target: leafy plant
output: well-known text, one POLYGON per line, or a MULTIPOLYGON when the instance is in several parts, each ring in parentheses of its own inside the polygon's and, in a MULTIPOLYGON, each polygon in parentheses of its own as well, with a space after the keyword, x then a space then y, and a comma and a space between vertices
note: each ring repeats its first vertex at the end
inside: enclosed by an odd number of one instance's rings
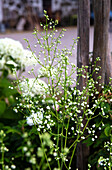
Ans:
MULTIPOLYGON (((102 98, 95 98, 94 94, 98 94, 98 93, 95 87, 95 83, 93 79, 91 74, 87 70, 88 66, 83 66, 79 70, 74 64, 69 62, 69 56, 71 56, 75 45, 78 39, 74 40, 70 50, 65 47, 64 49, 60 50, 58 47, 61 43, 60 39, 64 36, 64 30, 63 28, 56 38, 55 34, 57 31, 54 26, 57 25, 57 21, 50 20, 45 10, 46 24, 40 24, 43 28, 43 32, 41 34, 41 38, 37 35, 40 34, 35 28, 33 35, 37 39, 37 43, 34 45, 36 49, 36 47, 39 43, 41 49, 37 57, 37 62, 42 67, 38 70, 37 75, 32 71, 35 77, 34 79, 27 79, 22 80, 18 85, 20 88, 22 98, 20 104, 15 109, 17 113, 21 110, 26 117, 26 122, 32 129, 37 128, 36 136, 38 134, 41 145, 38 149, 37 156, 41 157, 41 161, 44 160, 44 164, 50 169, 64 169, 62 168, 70 169, 71 167, 73 158, 75 155, 76 148, 78 143, 86 138, 92 134, 92 142, 95 138, 92 127, 88 126, 90 121, 94 118, 99 115, 99 113, 96 115, 94 114, 96 110, 100 105, 102 98), (43 145, 44 139, 40 137, 47 134, 51 140, 53 145, 49 148, 49 152, 47 153, 48 149, 43 145), (82 91, 77 89, 78 82, 80 77, 82 77, 86 80, 88 80, 86 83, 86 87, 83 87, 82 91), (38 84, 39 80, 42 76, 46 78, 47 86, 44 86, 42 83, 38 84), (93 101, 96 101, 90 108, 88 101, 89 96, 91 96, 93 101), (37 89, 39 88, 39 84, 44 89, 44 93, 37 93, 37 89), (77 72, 78 76, 77 81, 73 75, 77 72), (44 54, 44 61, 41 61, 41 58, 44 54), (48 162, 49 158, 54 161, 48 162), (68 73, 69 66, 72 67, 68 73), (49 33, 48 28, 52 29, 49 33), (84 118, 87 121, 84 124, 84 118), (50 151, 51 156, 48 155, 50 151)), ((28 40, 26 40, 28 44, 28 48, 32 51, 28 40)), ((37 166, 39 170, 43 167, 38 166, 38 161, 35 166, 37 166)), ((94 65, 94 72, 98 70, 94 65)), ((99 60, 99 58, 96 59, 99 60)))
MULTIPOLYGON (((95 133, 98 137, 96 141, 91 143, 91 137, 90 137, 84 142, 87 142, 91 147, 91 155, 89 158, 89 162, 93 167, 93 165, 96 166, 97 169, 103 168, 106 169, 111 169, 112 165, 112 130, 111 119, 112 121, 112 92, 111 85, 108 85, 107 87, 106 85, 100 96, 101 98, 102 96, 102 101, 100 105, 100 109, 98 110, 100 114, 100 116, 95 118, 94 121, 91 122, 96 125, 98 128, 95 133)), ((110 80, 110 84, 111 84, 111 78, 110 80)))
MULTIPOLYGON (((40 51, 36 58, 37 63, 42 67, 34 74, 33 67, 29 73, 33 73, 34 77, 33 79, 24 78, 17 80, 17 89, 19 92, 20 96, 16 97, 17 105, 13 107, 15 115, 22 113, 23 117, 19 120, 17 124, 15 123, 6 126, 0 125, 6 134, 5 142, 6 146, 9 145, 9 153, 5 155, 4 164, 9 163, 13 156, 13 162, 17 169, 47 169, 60 170, 77 168, 73 161, 76 156, 76 147, 79 142, 84 141, 88 143, 88 145, 94 144, 101 141, 96 140, 98 137, 97 130, 101 126, 103 118, 110 118, 103 112, 109 107, 111 112, 110 103, 105 108, 105 91, 102 90, 103 95, 100 95, 95 86, 98 82, 93 80, 92 75, 94 72, 98 72, 99 68, 96 68, 96 64, 100 59, 98 58, 94 65, 93 71, 91 74, 88 70, 88 66, 82 66, 82 68, 77 68, 74 64, 69 62, 69 58, 72 54, 74 47, 78 40, 79 39, 74 40, 70 50, 65 47, 61 50, 59 47, 61 43, 61 39, 64 35, 65 29, 56 35, 57 31, 55 27, 59 22, 50 19, 46 11, 44 11, 46 20, 45 24, 40 23, 43 28, 43 32, 41 34, 36 28, 33 33, 36 43, 33 47, 37 48, 38 44, 40 47, 40 51), (85 85, 81 91, 77 89, 80 77, 84 79, 85 85), (91 98, 91 103, 87 103, 90 96, 91 98), (40 58, 44 56, 44 61, 40 58), (77 72, 76 79, 74 76, 77 72), (45 82, 41 79, 44 77, 45 82), (92 124, 93 118, 95 123, 92 124), (12 144, 14 146, 11 151, 12 144)), ((104 135, 110 138, 111 130, 107 124, 104 128, 104 135)), ((34 53, 31 48, 28 40, 27 39, 28 47, 31 51, 32 55, 34 53)), ((92 168, 89 164, 88 169, 92 168)), ((100 75, 97 79, 101 79, 100 75)))

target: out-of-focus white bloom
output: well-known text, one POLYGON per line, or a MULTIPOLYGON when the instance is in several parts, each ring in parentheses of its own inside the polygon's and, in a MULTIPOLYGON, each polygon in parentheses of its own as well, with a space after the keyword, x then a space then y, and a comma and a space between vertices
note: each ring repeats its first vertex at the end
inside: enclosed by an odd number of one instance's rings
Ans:
POLYGON ((37 63, 35 54, 34 54, 30 51, 26 49, 24 49, 23 54, 23 56, 25 57, 21 58, 21 62, 24 66, 25 63, 25 66, 35 65, 37 63))
POLYGON ((0 68, 3 68, 5 63, 5 59, 3 58, 1 59, 0 60, 0 68))
POLYGON ((48 73, 49 73, 47 68, 41 67, 38 71, 39 78, 40 77, 48 77, 48 73))
POLYGON ((24 97, 25 96, 29 96, 34 97, 36 95, 45 95, 47 90, 48 90, 48 86, 47 85, 43 80, 32 78, 26 80, 25 78, 19 85, 19 88, 21 91, 24 97))
POLYGON ((57 111, 59 111, 59 105, 56 101, 54 105, 54 103, 52 99, 48 99, 50 100, 47 100, 47 103, 53 106, 52 107, 52 108, 57 111))
POLYGON ((13 169, 16 169, 16 166, 15 165, 11 165, 12 170, 13 169))
POLYGON ((42 112, 39 112, 35 113, 31 113, 33 114, 28 117, 27 118, 27 124, 30 126, 37 124, 42 124, 43 114, 42 112))
POLYGON ((2 38, 4 39, 0 39, 0 69, 3 69, 4 68, 8 70, 11 68, 6 65, 9 64, 10 64, 14 66, 14 68, 18 69, 22 69, 26 67, 27 66, 29 66, 37 63, 36 60, 35 54, 32 54, 32 52, 23 48, 22 44, 18 41, 8 38, 2 38))
POLYGON ((18 59, 19 59, 21 55, 23 52, 23 48, 22 44, 18 41, 8 38, 2 38, 4 39, 0 39, 0 53, 4 55, 11 55, 13 58, 18 59))
POLYGON ((38 71, 39 78, 40 77, 50 77, 50 76, 54 78, 54 76, 55 78, 58 73, 57 69, 52 67, 50 69, 49 65, 48 67, 41 67, 38 71))

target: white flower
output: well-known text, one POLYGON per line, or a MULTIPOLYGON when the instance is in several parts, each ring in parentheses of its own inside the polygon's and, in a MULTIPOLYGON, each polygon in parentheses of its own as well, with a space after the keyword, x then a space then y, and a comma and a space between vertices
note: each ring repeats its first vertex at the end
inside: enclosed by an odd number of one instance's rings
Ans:
POLYGON ((71 127, 71 130, 74 130, 74 127, 71 127))
POLYGON ((92 141, 95 141, 94 137, 93 139, 92 137, 92 141))
POLYGON ((26 49, 23 51, 23 56, 25 57, 21 58, 21 61, 22 65, 28 66, 33 65, 35 65, 37 63, 35 54, 34 54, 30 51, 26 49))
POLYGON ((48 66, 44 67, 41 67, 38 71, 39 78, 40 77, 49 77, 52 76, 50 77, 55 78, 58 73, 57 69, 55 68, 51 68, 48 66))
POLYGON ((55 152, 52 154, 55 156, 57 156, 57 153, 55 152))
POLYGON ((5 61, 5 59, 3 57, 0 61, 0 69, 4 67, 5 61))
POLYGON ((46 109, 50 110, 50 107, 48 106, 47 105, 46 109))
POLYGON ((36 64, 35 54, 32 54, 32 52, 23 48, 22 44, 18 41, 8 38, 2 38, 4 39, 0 39, 0 68, 2 69, 4 68, 8 70, 13 71, 5 64, 11 64, 15 67, 17 68, 18 66, 18 69, 22 69, 27 66, 31 65, 36 64))
POLYGON ((48 90, 48 86, 47 85, 43 80, 32 78, 31 78, 27 80, 25 79, 19 84, 19 88, 22 92, 23 96, 28 96, 31 95, 29 96, 34 97, 36 95, 45 95, 47 90, 48 90))
POLYGON ((112 102, 112 99, 110 99, 110 102, 112 102))
POLYGON ((12 56, 14 58, 20 58, 20 54, 21 55, 23 51, 23 47, 21 43, 18 41, 8 38, 2 38, 4 39, 0 39, 0 53, 3 54, 12 56))
POLYGON ((50 129, 50 125, 48 124, 47 123, 47 128, 50 129))
POLYGON ((11 165, 12 170, 13 169, 16 169, 16 166, 15 165, 11 165))
POLYGON ((41 67, 38 71, 39 78, 40 77, 48 77, 48 73, 49 73, 47 68, 41 67))
POLYGON ((23 148, 24 153, 25 152, 29 149, 25 146, 23 148))
POLYGON ((27 117, 26 121, 27 119, 27 123, 30 127, 31 126, 35 124, 42 124, 43 114, 43 113, 38 111, 37 113, 31 113, 33 114, 28 117, 27 117))

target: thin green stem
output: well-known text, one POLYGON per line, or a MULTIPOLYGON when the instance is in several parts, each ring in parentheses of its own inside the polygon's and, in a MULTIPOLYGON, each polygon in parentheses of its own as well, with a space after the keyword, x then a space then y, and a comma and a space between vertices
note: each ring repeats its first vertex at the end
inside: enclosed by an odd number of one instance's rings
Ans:
POLYGON ((69 148, 69 150, 76 144, 79 142, 79 138, 80 136, 77 137, 77 138, 72 144, 69 148))
MULTIPOLYGON (((63 133, 64 121, 63 122, 62 128, 61 135, 62 133, 61 138, 61 152, 63 152, 63 135, 62 137, 63 133)), ((62 170, 63 166, 63 160, 61 160, 61 170, 62 170)))
MULTIPOLYGON (((64 126, 65 114, 66 110, 65 107, 67 96, 67 89, 66 85, 67 81, 67 71, 66 73, 67 69, 67 60, 65 57, 65 68, 64 66, 65 70, 65 75, 64 88, 64 102, 63 113, 62 117, 63 121, 61 135, 62 133, 61 138, 61 151, 63 151, 63 132, 64 126)), ((61 170, 63 167, 63 160, 61 160, 61 170)))
MULTIPOLYGON (((112 166, 112 154, 111 156, 112 150, 112 146, 110 144, 110 150, 109 163, 109 170, 111 170, 112 166)), ((110 143, 112 143, 112 138, 111 140, 112 136, 111 134, 110 139, 110 143)))
POLYGON ((70 118, 69 116, 68 121, 66 131, 65 143, 64 148, 66 148, 67 140, 68 131, 70 119, 70 118))
MULTIPOLYGON (((57 130, 57 134, 61 133, 60 132, 59 126, 59 122, 57 122, 58 126, 57 130)), ((59 134, 57 137, 57 148, 59 145, 59 134)), ((58 168, 60 169, 60 163, 59 159, 57 160, 58 164, 58 168)), ((59 154, 59 152, 57 153, 59 154)), ((58 156, 59 156, 60 155, 58 155, 58 156)))
MULTIPOLYGON (((50 170, 51 170, 51 168, 46 154, 44 146, 42 143, 42 140, 39 133, 39 136, 41 143, 44 153, 45 158, 47 162, 49 169, 50 170)), ((43 157, 43 159, 44 159, 44 158, 43 157)))
POLYGON ((76 149, 77 143, 76 143, 73 150, 71 158, 69 164, 69 168, 68 168, 69 170, 73 159, 74 154, 76 149))
MULTIPOLYGON (((2 170, 4 170, 4 151, 2 151, 2 170)), ((3 144, 2 142, 2 147, 4 147, 3 144)))

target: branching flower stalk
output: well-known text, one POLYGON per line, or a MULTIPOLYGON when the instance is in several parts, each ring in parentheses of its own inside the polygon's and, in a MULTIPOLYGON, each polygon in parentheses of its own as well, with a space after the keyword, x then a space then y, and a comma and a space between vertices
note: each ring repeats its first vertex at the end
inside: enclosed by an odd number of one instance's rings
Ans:
MULTIPOLYGON (((41 67, 37 72, 37 76, 34 72, 35 79, 28 79, 21 81, 18 86, 19 88, 21 85, 21 98, 20 103, 15 109, 19 111, 20 110, 24 113, 26 110, 26 123, 32 128, 35 124, 35 129, 37 129, 37 133, 39 137, 41 145, 38 149, 37 154, 41 160, 41 164, 37 163, 37 167, 41 169, 42 164, 45 163, 48 169, 56 169, 61 170, 64 168, 68 170, 71 168, 75 153, 77 145, 79 142, 87 138, 88 136, 93 135, 94 137, 94 130, 92 130, 92 127, 88 127, 89 122, 94 118, 100 114, 98 113, 95 115, 96 110, 99 108, 102 98, 97 99, 94 95, 98 93, 95 87, 95 83, 91 76, 93 73, 85 72, 89 66, 83 66, 79 70, 74 64, 69 62, 69 58, 72 54, 72 50, 74 50, 74 46, 77 42, 79 38, 73 40, 73 44, 70 50, 65 47, 63 50, 59 49, 59 45, 61 44, 61 39, 64 35, 64 29, 59 33, 57 37, 55 35, 57 31, 54 27, 57 25, 57 21, 50 20, 46 12, 46 10, 44 15, 46 19, 46 23, 40 25, 43 27, 43 31, 44 32, 40 33, 35 29, 33 34, 36 40, 35 49, 39 44, 40 48, 40 51, 36 58, 38 63, 41 67), (89 80, 86 83, 86 87, 83 87, 82 91, 78 90, 77 87, 80 77, 82 77, 89 80), (87 101, 91 95, 92 100, 91 107, 87 101), (77 70, 77 82, 74 77, 73 77, 77 70), (42 77, 45 77, 46 83, 41 80, 42 77), (83 124, 84 117, 86 120, 86 125, 83 124), (41 59, 44 55, 44 60, 42 61, 41 59), (53 165, 49 160, 53 160, 53 165), (48 142, 44 137, 45 134, 48 142), (80 114, 83 110, 83 115, 80 114), (48 30, 51 29, 51 32, 48 30), (40 34, 41 38, 39 38, 40 34), (70 70, 68 73, 68 69, 70 70), (29 86, 32 85, 32 87, 29 86)), ((31 51, 33 55, 33 52, 27 39, 28 47, 31 51)), ((94 67, 93 72, 99 71, 94 67)))

